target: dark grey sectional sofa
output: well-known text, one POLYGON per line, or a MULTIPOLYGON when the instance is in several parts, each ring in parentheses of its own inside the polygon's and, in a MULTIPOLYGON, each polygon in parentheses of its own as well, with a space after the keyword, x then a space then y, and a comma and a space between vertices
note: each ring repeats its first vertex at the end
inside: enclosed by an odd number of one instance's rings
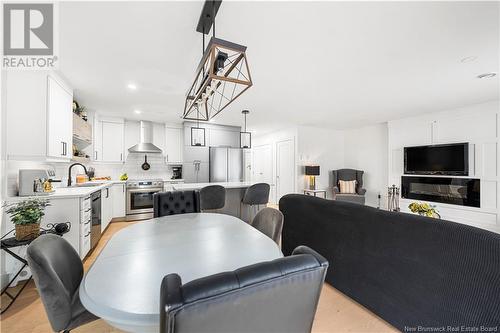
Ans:
POLYGON ((450 331, 450 327, 486 329, 492 328, 500 333, 500 235, 466 225, 409 214, 390 212, 346 202, 332 201, 303 195, 293 194, 284 196, 280 201, 280 209, 285 216, 282 240, 284 255, 290 255, 293 249, 299 245, 309 246, 324 256, 331 264, 325 280, 334 287, 361 304, 402 331, 432 329, 450 331))

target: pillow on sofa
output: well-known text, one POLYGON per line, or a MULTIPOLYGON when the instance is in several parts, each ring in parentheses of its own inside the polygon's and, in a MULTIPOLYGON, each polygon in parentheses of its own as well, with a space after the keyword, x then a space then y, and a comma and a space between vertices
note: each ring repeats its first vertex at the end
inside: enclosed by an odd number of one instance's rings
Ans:
POLYGON ((355 194, 356 192, 356 180, 348 181, 339 180, 339 185, 340 193, 343 194, 355 194))

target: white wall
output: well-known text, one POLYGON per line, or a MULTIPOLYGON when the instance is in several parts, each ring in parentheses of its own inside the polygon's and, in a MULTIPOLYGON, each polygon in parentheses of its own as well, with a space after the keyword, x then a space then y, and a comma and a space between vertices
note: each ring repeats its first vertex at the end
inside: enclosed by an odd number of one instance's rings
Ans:
POLYGON ((327 190, 327 196, 331 198, 333 194, 332 187, 331 171, 337 169, 344 167, 345 163, 344 148, 345 139, 343 131, 333 130, 307 126, 298 126, 298 160, 299 166, 297 191, 300 193, 309 186, 309 177, 305 176, 304 167, 307 165, 320 165, 320 176, 316 176, 316 189, 327 190))
MULTIPOLYGON (((388 123, 389 175, 389 181, 400 186, 404 163, 403 148, 407 146, 461 142, 468 142, 471 146, 472 162, 468 178, 480 178, 481 196, 481 208, 468 207, 438 203, 434 203, 443 219, 450 220, 500 232, 499 210, 499 183, 498 178, 500 167, 498 160, 499 101, 493 101, 440 112, 392 121, 388 123)), ((414 200, 400 199, 401 211, 408 211, 407 205, 414 200)))
POLYGON ((363 187, 367 190, 366 195, 366 204, 375 207, 379 207, 379 202, 378 195, 381 195, 380 203, 382 207, 387 207, 387 197, 388 165, 388 127, 386 123, 354 129, 344 131, 344 144, 345 158, 343 167, 355 169, 364 171, 363 182, 363 187))

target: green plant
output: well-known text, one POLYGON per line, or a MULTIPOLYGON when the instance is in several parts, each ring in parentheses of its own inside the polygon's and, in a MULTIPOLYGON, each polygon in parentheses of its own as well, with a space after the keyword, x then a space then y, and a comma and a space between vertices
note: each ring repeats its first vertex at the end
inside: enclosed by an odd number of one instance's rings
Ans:
POLYGON ((411 202, 408 207, 409 208, 411 212, 420 214, 421 215, 429 217, 436 217, 440 218, 440 216, 435 207, 427 203, 411 202))
POLYGON ((12 222, 16 225, 23 225, 39 223, 41 219, 45 214, 45 207, 50 206, 49 200, 43 199, 29 199, 24 201, 3 205, 7 208, 6 212, 10 217, 12 222))

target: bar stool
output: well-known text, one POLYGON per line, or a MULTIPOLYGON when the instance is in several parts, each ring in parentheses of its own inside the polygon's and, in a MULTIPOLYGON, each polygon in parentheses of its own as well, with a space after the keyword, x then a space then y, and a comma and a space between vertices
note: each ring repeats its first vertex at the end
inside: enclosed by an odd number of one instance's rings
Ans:
POLYGON ((255 210, 255 206, 257 206, 257 210, 259 210, 259 206, 267 204, 269 200, 270 185, 266 183, 257 183, 247 188, 244 195, 240 205, 240 218, 244 219, 242 218, 242 205, 245 205, 250 208, 250 213, 247 222, 251 223, 253 216, 252 211, 255 210))
POLYGON ((225 206, 226 189, 222 186, 218 185, 212 185, 204 187, 200 190, 200 205, 201 211, 221 209, 225 206))

